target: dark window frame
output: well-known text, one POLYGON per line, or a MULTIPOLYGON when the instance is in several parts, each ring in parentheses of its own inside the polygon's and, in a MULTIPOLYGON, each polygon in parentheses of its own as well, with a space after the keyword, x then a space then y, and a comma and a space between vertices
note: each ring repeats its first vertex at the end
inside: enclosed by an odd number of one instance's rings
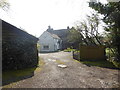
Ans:
POLYGON ((49 50, 49 45, 44 45, 43 48, 45 50, 49 50))

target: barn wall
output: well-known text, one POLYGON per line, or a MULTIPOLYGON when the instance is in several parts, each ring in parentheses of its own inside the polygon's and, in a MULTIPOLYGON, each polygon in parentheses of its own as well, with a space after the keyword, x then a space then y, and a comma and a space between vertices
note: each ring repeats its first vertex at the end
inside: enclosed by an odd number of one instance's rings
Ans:
POLYGON ((2 86, 2 56, 1 58, 2 54, 2 20, 0 20, 0 86, 2 86))
POLYGON ((3 22, 2 27, 3 27, 2 30, 2 69, 5 70, 21 69, 31 67, 37 66, 38 62, 38 58, 37 45, 37 39, 34 37, 23 31, 22 31, 15 27, 10 25, 3 22))

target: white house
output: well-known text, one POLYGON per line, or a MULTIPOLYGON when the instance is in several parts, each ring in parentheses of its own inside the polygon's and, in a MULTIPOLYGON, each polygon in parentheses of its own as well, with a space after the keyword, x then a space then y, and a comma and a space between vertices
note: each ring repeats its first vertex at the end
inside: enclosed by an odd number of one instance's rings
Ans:
POLYGON ((38 42, 40 45, 39 51, 42 52, 51 52, 59 50, 62 48, 62 41, 60 37, 59 37, 55 34, 53 34, 47 31, 43 32, 43 34, 39 37, 39 41, 38 42))

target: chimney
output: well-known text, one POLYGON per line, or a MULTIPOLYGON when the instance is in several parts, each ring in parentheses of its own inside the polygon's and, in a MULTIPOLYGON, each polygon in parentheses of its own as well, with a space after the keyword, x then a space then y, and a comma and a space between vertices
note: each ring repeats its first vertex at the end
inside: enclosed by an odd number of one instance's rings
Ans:
POLYGON ((54 29, 53 28, 52 29, 50 25, 49 24, 47 31, 50 32, 54 29))
POLYGON ((68 31, 70 29, 68 25, 67 27, 68 31))

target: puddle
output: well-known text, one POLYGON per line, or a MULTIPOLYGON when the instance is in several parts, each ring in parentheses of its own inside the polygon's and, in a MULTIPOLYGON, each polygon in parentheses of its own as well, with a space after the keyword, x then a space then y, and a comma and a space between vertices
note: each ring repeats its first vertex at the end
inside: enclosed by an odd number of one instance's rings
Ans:
POLYGON ((58 64, 58 67, 63 68, 67 68, 67 65, 60 64, 59 66, 58 64))

